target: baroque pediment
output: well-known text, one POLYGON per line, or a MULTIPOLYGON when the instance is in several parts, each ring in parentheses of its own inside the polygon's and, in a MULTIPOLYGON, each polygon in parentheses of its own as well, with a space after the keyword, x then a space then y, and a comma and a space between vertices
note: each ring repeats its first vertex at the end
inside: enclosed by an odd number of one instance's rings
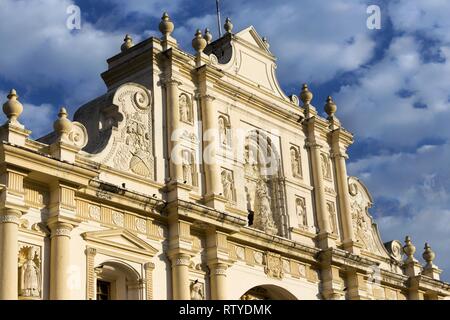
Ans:
POLYGON ((153 247, 145 241, 129 231, 124 229, 111 229, 112 230, 86 232, 82 234, 83 239, 92 244, 103 245, 110 247, 114 247, 125 251, 132 252, 152 257, 159 251, 153 247))
POLYGON ((357 243, 362 246, 362 250, 369 253, 385 257, 389 257, 390 255, 387 251, 381 239, 377 225, 370 214, 369 211, 373 204, 373 199, 365 185, 357 178, 353 177, 349 177, 348 180, 350 204, 351 208, 352 223, 354 235, 357 243))

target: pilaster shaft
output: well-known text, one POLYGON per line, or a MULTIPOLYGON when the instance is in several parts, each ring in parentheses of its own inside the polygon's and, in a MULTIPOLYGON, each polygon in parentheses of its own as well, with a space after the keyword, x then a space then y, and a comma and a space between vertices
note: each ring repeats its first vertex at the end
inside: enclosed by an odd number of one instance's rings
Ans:
POLYGON ((50 265, 50 300, 65 300, 71 298, 71 291, 69 278, 70 272, 70 258, 71 254, 70 247, 70 234, 73 228, 71 224, 60 222, 54 222, 48 225, 51 230, 51 242, 50 265))
POLYGON ((190 256, 186 254, 176 254, 171 257, 172 265, 172 294, 174 300, 190 300, 189 275, 189 270, 190 256))
POLYGON ((319 227, 319 233, 322 234, 327 233, 331 234, 332 230, 331 229, 329 220, 327 215, 325 195, 325 190, 322 171, 321 167, 320 150, 321 146, 315 143, 311 143, 309 146, 311 151, 312 169, 313 178, 314 186, 315 206, 317 214, 319 227))
POLYGON ((226 276, 227 265, 222 263, 218 263, 216 264, 210 265, 210 274, 211 300, 227 300, 227 286, 226 288, 227 282, 226 276))
POLYGON ((181 155, 181 151, 178 146, 180 135, 178 131, 179 127, 179 92, 178 87, 181 83, 173 79, 166 82, 167 102, 167 119, 168 147, 170 166, 170 175, 171 181, 175 181, 177 182, 182 181, 183 177, 181 155))
POLYGON ((203 129, 204 151, 203 153, 204 157, 203 161, 205 170, 206 186, 206 196, 217 195, 222 192, 221 187, 219 167, 217 161, 216 153, 217 145, 217 121, 216 110, 213 102, 214 98, 209 95, 203 95, 201 98, 203 129))
POLYGON ((21 211, 10 209, 4 209, 0 214, 0 300, 14 300, 18 298, 18 233, 19 219, 21 215, 21 211))
POLYGON ((338 198, 341 216, 343 224, 343 238, 344 245, 351 245, 354 240, 354 235, 352 221, 351 209, 349 197, 347 175, 346 165, 345 161, 345 157, 341 152, 333 154, 333 158, 335 163, 338 194, 338 198))

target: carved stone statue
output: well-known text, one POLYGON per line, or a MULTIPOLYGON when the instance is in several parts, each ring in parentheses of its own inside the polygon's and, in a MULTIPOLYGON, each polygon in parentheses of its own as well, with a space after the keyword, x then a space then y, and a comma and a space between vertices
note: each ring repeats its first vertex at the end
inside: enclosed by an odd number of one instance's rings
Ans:
POLYGON ((190 123, 192 121, 190 104, 187 95, 183 94, 179 97, 179 103, 180 119, 181 121, 190 123))
POLYGON ((204 295, 203 284, 197 281, 192 282, 190 287, 191 295, 191 300, 204 300, 204 295))
POLYGON ((306 208, 305 199, 303 198, 297 198, 296 201, 296 210, 299 221, 299 226, 303 228, 307 226, 306 208))
POLYGON ((218 124, 219 122, 219 140, 221 144, 222 145, 226 146, 229 145, 230 140, 229 139, 229 132, 228 128, 227 123, 224 117, 219 117, 218 124))
POLYGON ((39 297, 41 292, 40 269, 40 255, 38 250, 31 246, 21 248, 19 254, 19 295, 23 297, 39 297))
POLYGON ((260 179, 256 185, 256 190, 255 209, 253 226, 267 233, 272 234, 277 234, 278 230, 275 224, 272 214, 271 205, 271 201, 266 183, 264 180, 260 179))
POLYGON ((191 156, 189 152, 187 151, 183 151, 182 167, 183 171, 183 178, 185 182, 186 180, 186 184, 191 185, 193 184, 193 178, 192 180, 193 175, 192 168, 191 160, 191 156))
POLYGON ((334 204, 331 202, 327 202, 327 210, 329 217, 330 225, 332 233, 337 235, 338 231, 337 230, 337 226, 335 209, 334 204))
POLYGON ((290 152, 291 154, 291 163, 292 173, 294 177, 301 177, 302 174, 301 169, 300 158, 298 150, 294 149, 296 148, 291 148, 290 152))
POLYGON ((231 172, 227 170, 223 170, 221 174, 221 177, 223 189, 223 194, 226 199, 230 201, 234 201, 234 193, 233 195, 234 184, 233 177, 231 172))
POLYGON ((322 171, 324 178, 329 179, 331 179, 331 170, 330 163, 329 159, 327 155, 322 153, 321 156, 321 161, 322 171))

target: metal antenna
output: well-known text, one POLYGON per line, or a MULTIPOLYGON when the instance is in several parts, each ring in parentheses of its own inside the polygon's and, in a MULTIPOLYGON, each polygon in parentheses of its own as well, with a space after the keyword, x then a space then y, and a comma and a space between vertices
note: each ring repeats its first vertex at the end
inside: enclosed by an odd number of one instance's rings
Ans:
POLYGON ((219 0, 216 0, 217 17, 218 21, 218 26, 219 38, 223 37, 222 36, 221 18, 220 13, 220 7, 219 0))

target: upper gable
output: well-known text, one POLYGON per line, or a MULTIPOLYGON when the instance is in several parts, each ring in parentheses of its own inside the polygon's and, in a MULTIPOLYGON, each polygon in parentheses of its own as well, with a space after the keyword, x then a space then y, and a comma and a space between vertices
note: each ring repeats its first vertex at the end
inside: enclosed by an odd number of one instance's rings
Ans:
POLYGON ((217 56, 218 68, 239 78, 249 84, 286 101, 290 101, 290 98, 285 95, 280 86, 276 77, 276 58, 270 51, 268 45, 255 30, 253 25, 233 35, 228 34, 212 43, 205 49, 205 53, 217 56))

